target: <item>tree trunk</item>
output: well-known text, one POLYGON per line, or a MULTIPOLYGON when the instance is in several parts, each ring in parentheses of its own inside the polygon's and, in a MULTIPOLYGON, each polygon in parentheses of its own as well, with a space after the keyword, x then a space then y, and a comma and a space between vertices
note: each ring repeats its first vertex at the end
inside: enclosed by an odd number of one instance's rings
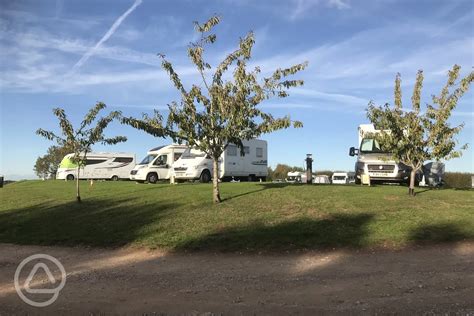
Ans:
POLYGON ((81 201, 80 193, 79 182, 80 167, 78 165, 77 169, 76 184, 76 198, 78 203, 82 202, 81 201))
POLYGON ((409 191, 409 195, 411 196, 415 196, 415 184, 416 170, 414 169, 412 169, 410 177, 409 191))
POLYGON ((220 203, 221 201, 220 193, 219 188, 219 171, 218 158, 213 158, 213 202, 216 203, 220 203))

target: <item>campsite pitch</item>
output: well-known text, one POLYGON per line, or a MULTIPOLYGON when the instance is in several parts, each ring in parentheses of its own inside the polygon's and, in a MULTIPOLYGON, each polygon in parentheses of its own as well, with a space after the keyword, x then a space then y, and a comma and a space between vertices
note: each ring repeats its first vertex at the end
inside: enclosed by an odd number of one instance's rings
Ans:
POLYGON ((474 240, 474 190, 431 190, 419 188, 419 195, 412 199, 406 195, 407 187, 379 186, 373 187, 326 185, 294 185, 266 183, 222 183, 223 204, 215 205, 211 202, 211 184, 152 185, 129 182, 96 181, 93 186, 82 180, 83 204, 75 203, 75 183, 60 181, 26 181, 7 185, 0 192, 0 242, 20 244, 114 247, 127 245, 178 252, 186 251, 279 253, 312 250, 347 249, 401 248, 418 244, 474 240))

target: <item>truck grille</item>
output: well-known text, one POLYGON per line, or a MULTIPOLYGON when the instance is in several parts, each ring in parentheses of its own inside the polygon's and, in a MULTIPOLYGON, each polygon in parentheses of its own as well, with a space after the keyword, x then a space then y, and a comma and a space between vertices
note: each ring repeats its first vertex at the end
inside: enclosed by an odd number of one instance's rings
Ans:
POLYGON ((137 170, 131 170, 130 174, 132 175, 136 175, 137 174, 137 170))
POLYGON ((394 171, 395 167, 395 165, 381 164, 369 164, 368 167, 369 172, 387 173, 391 173, 394 171))
POLYGON ((174 170, 177 171, 185 171, 188 169, 185 167, 175 167, 174 170))

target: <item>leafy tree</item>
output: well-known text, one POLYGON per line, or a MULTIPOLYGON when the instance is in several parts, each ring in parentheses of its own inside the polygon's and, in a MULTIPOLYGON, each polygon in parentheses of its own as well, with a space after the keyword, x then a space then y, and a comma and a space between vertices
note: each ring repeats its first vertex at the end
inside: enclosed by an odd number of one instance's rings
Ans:
POLYGON ((288 172, 298 171, 302 172, 305 170, 301 167, 291 166, 284 164, 277 164, 272 174, 273 179, 285 179, 287 176, 288 172))
POLYGON ((395 105, 392 109, 388 103, 383 106, 376 106, 371 103, 367 110, 367 115, 371 122, 383 130, 380 134, 374 135, 384 150, 391 152, 395 161, 403 163, 411 168, 409 194, 414 196, 415 177, 417 172, 421 169, 425 161, 432 160, 446 160, 461 156, 463 150, 467 149, 467 143, 456 150, 457 141, 455 137, 462 129, 464 124, 452 127, 448 121, 459 100, 468 90, 474 78, 474 72, 470 72, 467 76, 459 80, 461 67, 455 64, 448 74, 448 80, 438 96, 432 96, 432 104, 427 104, 425 112, 421 108, 421 92, 423 84, 423 73, 420 69, 417 75, 413 93, 411 98, 412 110, 405 110, 402 105, 401 76, 397 74, 395 82, 395 105))
POLYGON ((308 63, 298 64, 285 69, 278 69, 270 76, 259 80, 260 68, 256 67, 252 70, 247 70, 254 41, 254 34, 250 31, 245 37, 240 39, 239 47, 228 55, 215 69, 211 78, 207 72, 213 67, 203 59, 204 50, 206 46, 216 41, 216 35, 210 32, 220 21, 220 17, 214 16, 203 24, 195 23, 195 30, 201 34, 200 39, 188 46, 188 55, 195 66, 200 76, 200 82, 192 85, 190 89, 186 89, 171 63, 161 53, 162 66, 179 92, 181 100, 170 104, 168 118, 165 124, 159 112, 155 111, 154 118, 144 115, 143 119, 123 118, 123 122, 155 136, 162 137, 169 136, 175 140, 185 141, 190 145, 208 154, 213 160, 213 202, 220 202, 218 163, 219 158, 230 143, 236 144, 240 149, 242 155, 244 154, 242 141, 258 137, 262 134, 289 127, 301 127, 303 123, 296 121, 291 121, 289 115, 282 118, 275 118, 270 114, 264 112, 257 106, 263 101, 272 97, 278 97, 283 98, 288 96, 287 90, 291 87, 303 85, 303 80, 285 79, 304 69, 308 63), (232 75, 226 75, 232 69, 232 75))
POLYGON ((53 177, 56 173, 59 165, 64 156, 72 152, 72 149, 66 147, 56 146, 49 146, 47 153, 43 156, 37 158, 34 168, 34 170, 38 177, 43 178, 48 178, 53 177))
POLYGON ((270 165, 268 168, 267 166, 267 175, 266 179, 267 181, 271 181, 275 179, 274 176, 274 172, 272 168, 271 167, 270 165))
POLYGON ((77 202, 81 202, 79 186, 79 176, 81 167, 85 165, 87 154, 91 152, 92 146, 97 143, 108 144, 110 145, 126 141, 126 137, 122 136, 118 136, 111 138, 104 137, 104 130, 112 121, 120 116, 120 113, 115 111, 110 113, 107 116, 99 118, 96 122, 97 114, 107 106, 103 103, 99 102, 86 114, 78 129, 74 129, 67 117, 64 110, 60 108, 53 109, 54 115, 58 117, 61 131, 63 137, 59 136, 53 132, 39 129, 35 133, 55 142, 60 146, 70 148, 74 154, 71 160, 77 165, 76 188, 76 192, 77 202), (95 126, 91 126, 95 121, 95 126))
POLYGON ((38 157, 37 159, 34 166, 34 171, 38 177, 44 179, 49 177, 50 176, 49 169, 49 164, 47 160, 47 156, 45 155, 46 156, 38 157))

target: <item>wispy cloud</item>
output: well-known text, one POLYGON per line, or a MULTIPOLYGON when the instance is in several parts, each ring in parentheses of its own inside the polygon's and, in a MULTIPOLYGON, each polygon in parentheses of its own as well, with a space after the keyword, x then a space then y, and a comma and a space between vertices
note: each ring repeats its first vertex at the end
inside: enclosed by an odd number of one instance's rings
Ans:
POLYGON ((294 8, 290 15, 290 20, 295 20, 300 18, 305 15, 311 10, 318 6, 325 5, 331 8, 335 8, 340 10, 343 9, 349 9, 350 7, 347 1, 341 0, 293 0, 294 8))
POLYGON ((111 27, 102 38, 98 41, 94 47, 90 48, 72 68, 70 74, 74 73, 78 69, 100 48, 100 46, 110 38, 121 24, 127 17, 129 15, 142 3, 142 0, 135 0, 132 6, 126 11, 115 21, 111 27))
POLYGON ((325 92, 309 89, 296 88, 291 90, 290 93, 292 95, 307 97, 318 100, 324 100, 332 102, 336 102, 339 103, 345 107, 352 106, 366 106, 370 100, 352 95, 337 93, 331 93, 325 92))
POLYGON ((349 9, 350 7, 349 3, 345 1, 341 0, 329 0, 328 5, 332 7, 336 7, 338 9, 349 9))

